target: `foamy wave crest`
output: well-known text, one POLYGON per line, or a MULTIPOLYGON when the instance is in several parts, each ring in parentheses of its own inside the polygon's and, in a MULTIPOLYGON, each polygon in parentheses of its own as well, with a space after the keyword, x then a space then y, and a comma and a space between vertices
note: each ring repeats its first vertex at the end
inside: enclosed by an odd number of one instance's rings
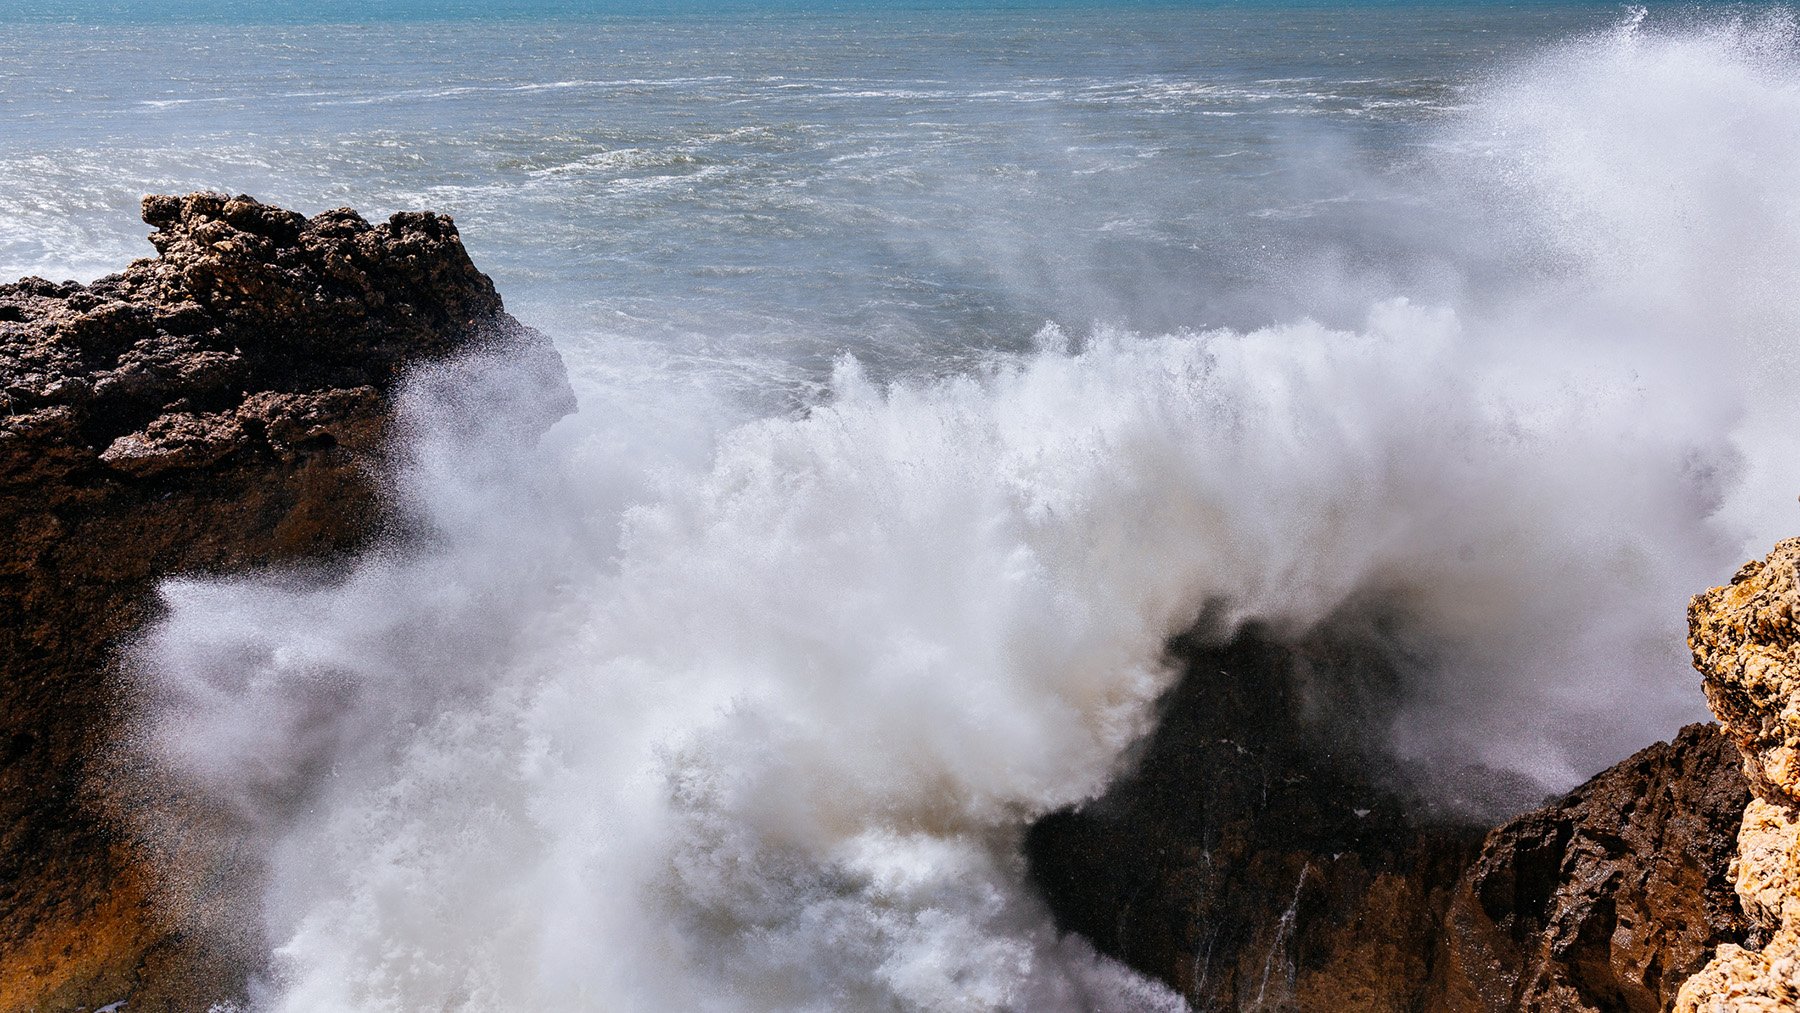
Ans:
POLYGON ((846 357, 820 402, 799 415, 748 421, 680 377, 627 364, 581 380, 584 408, 526 453, 505 421, 522 394, 497 362, 446 365, 413 381, 397 495, 423 535, 328 581, 283 577, 169 583, 169 613, 140 647, 146 747, 228 820, 256 860, 255 904, 271 957, 259 1004, 270 1009, 1000 1010, 1179 1009, 1179 1000, 1057 934, 1025 884, 1019 840, 1033 818, 1101 791, 1172 680, 1161 645, 1206 609, 1296 633, 1349 611, 1377 607, 1415 632, 1413 705, 1391 731, 1397 750, 1417 758, 1456 756, 1563 784, 1700 709, 1680 654, 1682 602, 1786 516, 1790 364, 1800 250, 1800 109, 1792 47, 1779 23, 1654 35, 1636 26, 1556 52, 1493 86, 1446 133, 1446 171, 1460 173, 1499 234, 1536 236, 1545 268, 1511 291, 1448 307, 1374 298, 1364 327, 1339 330, 1305 321, 1243 333, 1041 335, 1041 349, 951 379, 875 382, 846 357))

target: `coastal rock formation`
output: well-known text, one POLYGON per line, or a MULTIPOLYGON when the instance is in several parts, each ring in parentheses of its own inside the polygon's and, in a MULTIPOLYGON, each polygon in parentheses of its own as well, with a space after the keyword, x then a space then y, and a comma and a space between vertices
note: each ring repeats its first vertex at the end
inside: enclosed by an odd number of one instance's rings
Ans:
POLYGON ((1132 773, 1097 801, 1046 818, 1034 828, 1026 846, 1034 876, 1063 928, 1083 934, 1107 953, 1178 988, 1197 1010, 1398 1011, 1661 1011, 1718 943, 1741 939, 1747 927, 1727 877, 1736 824, 1748 793, 1731 745, 1712 725, 1697 725, 1614 766, 1574 791, 1491 831, 1474 817, 1436 808, 1412 791, 1376 743, 1346 737, 1346 729, 1378 726, 1393 677, 1369 641, 1329 633, 1288 645, 1252 629, 1220 647, 1187 636, 1172 644, 1185 675, 1164 704, 1163 720, 1132 773), (1306 720, 1323 702, 1330 720, 1306 720))
POLYGON ((1032 873, 1062 928, 1087 936, 1102 951, 1172 985, 1198 1010, 1369 1010, 1410 1008, 1432 974, 1437 936, 1457 878, 1476 855, 1487 827, 1451 814, 1422 813, 1393 787, 1392 766, 1340 733, 1358 726, 1371 710, 1369 698, 1338 690, 1358 686, 1378 700, 1394 680, 1380 653, 1359 637, 1326 635, 1289 645, 1253 628, 1218 646, 1195 634, 1176 639, 1171 652, 1184 674, 1162 705, 1160 723, 1131 773, 1094 802, 1044 818, 1026 842, 1032 873), (1323 721, 1302 720, 1307 701, 1330 701, 1323 721))
POLYGON ((1657 1013, 1668 1008, 1682 982, 1708 959, 1715 945, 1742 938, 1750 926, 1732 892, 1728 870, 1735 851, 1735 824, 1749 793, 1733 747, 1713 724, 1684 727, 1674 740, 1649 746, 1566 795, 1489 833, 1478 860, 1460 878, 1444 924, 1437 976, 1428 989, 1428 1008, 1441 1011, 1561 1010, 1603 1013, 1657 1013))
MULTIPOLYGON (((385 521, 374 464, 391 423, 396 389, 411 365, 481 346, 532 358, 561 384, 560 362, 546 340, 506 315, 492 283, 474 267, 448 217, 406 212, 374 226, 346 208, 308 217, 240 196, 146 197, 142 212, 159 255, 88 285, 29 279, 0 287, 0 531, 0 673, 0 1011, 82 1009, 131 996, 130 1010, 194 1009, 207 958, 201 940, 185 940, 152 897, 171 886, 157 880, 128 827, 108 812, 100 762, 112 752, 120 709, 113 666, 120 640, 152 614, 154 581, 175 573, 218 572, 330 557, 374 538, 385 521)), ((568 410, 566 387, 553 386, 546 420, 568 410)))
POLYGON ((1689 608, 1690 646, 1710 704, 1741 753, 1743 766, 1755 796, 1744 810, 1738 837, 1739 853, 1731 871, 1738 896, 1755 929, 1749 945, 1721 945, 1714 960, 1682 987, 1676 1009, 1682 1013, 1745 1013, 1800 1009, 1800 624, 1800 538, 1781 541, 1764 561, 1745 564, 1728 584, 1695 597, 1689 608))

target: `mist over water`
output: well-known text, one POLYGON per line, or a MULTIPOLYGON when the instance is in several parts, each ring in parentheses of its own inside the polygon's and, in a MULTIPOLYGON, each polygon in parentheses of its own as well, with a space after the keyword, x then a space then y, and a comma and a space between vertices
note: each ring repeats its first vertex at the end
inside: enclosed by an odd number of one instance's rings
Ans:
MULTIPOLYGON (((498 355, 424 368, 408 386, 391 490, 409 531, 339 572, 170 581, 167 615, 136 648, 142 749, 212 811, 247 880, 214 928, 265 959, 258 1009, 1049 1010, 1181 1008, 1177 1000, 1056 932, 1025 884, 1018 841, 1033 818, 1102 791, 1172 679, 1161 646, 1205 610, 1293 634, 1360 611, 1398 618, 1409 707, 1382 735, 1451 790, 1468 764, 1509 770, 1556 790, 1705 712, 1682 643, 1684 601, 1795 525, 1794 342, 1800 332, 1800 67, 1790 14, 1643 16, 1491 57, 1464 78, 1334 74, 1331 85, 1160 73, 1011 89, 1064 112, 1022 126, 1027 143, 1068 148, 1090 102, 1108 124, 1226 111, 1254 121, 1249 140, 1176 125, 1103 157, 1090 185, 1071 151, 1009 166, 997 187, 934 148, 860 149, 886 182, 748 172, 724 163, 712 198, 789 181, 843 215, 827 230, 807 207, 771 231, 885 236, 832 271, 764 238, 779 280, 720 271, 704 295, 638 288, 600 308, 548 310, 579 286, 531 276, 516 245, 497 258, 528 283, 513 310, 558 330, 582 407, 531 444, 518 431, 553 394, 498 355), (1188 191, 1127 166, 1173 145, 1184 168, 1251 157, 1267 170, 1188 191), (887 257, 929 265, 871 304, 887 257), (988 216, 961 231, 929 224, 960 201, 988 216), (1257 103, 1309 101, 1326 111, 1270 114, 1257 103), (1202 196, 1243 214, 1204 216, 1202 196), (1102 238, 1145 229, 1141 245, 1102 238)), ((993 82, 950 81, 939 114, 952 150, 988 128, 952 120, 993 82)), ((637 157, 668 178, 667 151, 608 149, 540 167, 556 175, 637 157)), ((697 208, 613 192, 636 232, 697 208)))

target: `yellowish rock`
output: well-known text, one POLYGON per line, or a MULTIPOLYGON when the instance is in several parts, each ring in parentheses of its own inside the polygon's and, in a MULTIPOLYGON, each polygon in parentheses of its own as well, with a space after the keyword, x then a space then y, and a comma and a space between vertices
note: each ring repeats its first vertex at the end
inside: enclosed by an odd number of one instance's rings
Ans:
POLYGON ((1747 807, 1739 835, 1739 855, 1733 864, 1734 885, 1746 914, 1757 927, 1774 930, 1800 919, 1800 848, 1800 814, 1793 807, 1774 804, 1755 797, 1747 807))
POLYGON ((1675 1004, 1676 1013, 1769 1013, 1800 1010, 1800 629, 1795 622, 1800 606, 1800 538, 1780 542, 1766 560, 1744 565, 1729 584, 1696 597, 1689 607, 1690 645, 1711 708, 1742 753, 1754 796, 1746 809, 1738 837, 1739 853, 1732 867, 1734 886, 1746 915, 1767 939, 1760 949, 1724 944, 1706 967, 1683 984, 1675 1004))

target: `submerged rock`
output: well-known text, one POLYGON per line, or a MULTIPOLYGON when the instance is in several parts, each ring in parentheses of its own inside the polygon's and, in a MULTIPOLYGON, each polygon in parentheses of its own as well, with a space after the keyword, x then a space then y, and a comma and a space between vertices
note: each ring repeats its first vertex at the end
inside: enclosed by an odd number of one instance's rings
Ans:
POLYGON ((1690 646, 1712 709, 1739 750, 1754 796, 1743 810, 1732 877, 1741 904, 1756 932, 1746 945, 1721 945, 1712 961, 1682 987, 1676 1009, 1682 1013, 1743 1013, 1800 1009, 1800 623, 1800 538, 1780 542, 1764 561, 1745 564, 1728 584, 1695 597, 1689 608, 1690 646))
POLYGON ((493 285, 471 262, 450 218, 406 212, 374 226, 346 208, 307 217, 242 197, 202 194, 146 197, 142 212, 159 255, 88 285, 29 279, 0 287, 0 532, 0 673, 0 1011, 92 1008, 131 995, 130 1010, 203 1009, 230 970, 198 940, 185 938, 153 895, 182 887, 157 878, 128 827, 108 811, 104 761, 114 746, 121 710, 112 669, 116 647, 152 612, 154 581, 175 573, 230 571, 339 554, 374 537, 385 519, 374 465, 392 421, 395 391, 410 366, 479 347, 497 347, 540 364, 546 377, 545 423, 571 407, 557 356, 545 338, 506 315, 493 285))

